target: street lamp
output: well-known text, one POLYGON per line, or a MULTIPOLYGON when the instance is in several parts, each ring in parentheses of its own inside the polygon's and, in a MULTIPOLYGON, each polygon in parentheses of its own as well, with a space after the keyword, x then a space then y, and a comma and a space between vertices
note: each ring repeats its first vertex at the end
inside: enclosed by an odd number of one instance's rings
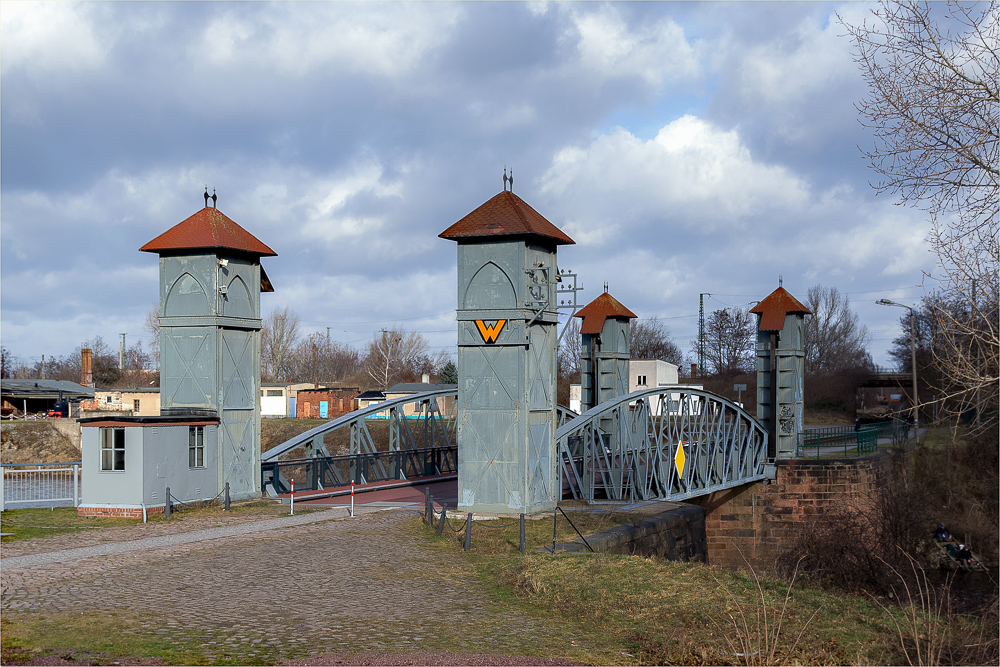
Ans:
POLYGON ((877 305, 901 307, 910 310, 911 338, 911 355, 912 369, 913 401, 914 435, 918 436, 919 416, 917 390, 917 377, 915 347, 915 313, 913 308, 887 299, 881 299, 875 302, 877 305))

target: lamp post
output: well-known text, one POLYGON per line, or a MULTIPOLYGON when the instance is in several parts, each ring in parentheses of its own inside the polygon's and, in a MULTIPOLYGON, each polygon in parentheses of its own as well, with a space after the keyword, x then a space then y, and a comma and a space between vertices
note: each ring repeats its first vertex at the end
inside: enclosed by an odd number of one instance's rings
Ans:
POLYGON ((911 358, 912 368, 913 402, 914 436, 918 436, 919 418, 919 412, 918 408, 919 402, 917 396, 917 378, 915 348, 915 313, 913 308, 887 299, 881 299, 875 302, 877 305, 901 307, 910 310, 911 338, 911 358))

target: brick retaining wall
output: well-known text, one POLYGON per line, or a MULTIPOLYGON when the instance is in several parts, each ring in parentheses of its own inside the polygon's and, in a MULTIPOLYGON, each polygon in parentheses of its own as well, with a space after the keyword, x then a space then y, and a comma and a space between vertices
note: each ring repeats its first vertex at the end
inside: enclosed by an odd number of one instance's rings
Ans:
POLYGON ((777 462, 777 479, 769 483, 758 483, 716 493, 690 501, 705 509, 708 560, 710 564, 733 568, 747 567, 744 557, 756 568, 771 568, 783 551, 796 541, 812 520, 826 512, 867 504, 872 493, 887 476, 892 462, 890 454, 883 452, 873 456, 858 459, 812 460, 787 460, 777 462))

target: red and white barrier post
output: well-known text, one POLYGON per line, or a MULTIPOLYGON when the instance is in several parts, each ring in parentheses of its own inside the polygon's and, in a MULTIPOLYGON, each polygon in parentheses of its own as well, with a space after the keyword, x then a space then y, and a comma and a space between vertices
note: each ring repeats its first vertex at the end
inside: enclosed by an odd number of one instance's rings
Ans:
POLYGON ((290 514, 294 516, 294 479, 292 479, 290 483, 291 483, 290 504, 290 514))
POLYGON ((351 499, 350 516, 354 518, 354 488, 355 484, 352 479, 351 486, 351 499))

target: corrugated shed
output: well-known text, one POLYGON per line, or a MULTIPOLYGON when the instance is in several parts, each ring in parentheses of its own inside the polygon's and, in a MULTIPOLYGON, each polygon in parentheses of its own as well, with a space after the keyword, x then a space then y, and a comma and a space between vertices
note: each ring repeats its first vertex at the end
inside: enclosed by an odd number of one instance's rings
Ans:
POLYGON ((490 237, 524 235, 537 235, 551 240, 557 245, 574 244, 575 242, 516 195, 508 191, 503 191, 492 198, 451 226, 439 235, 442 238, 456 240, 480 237, 490 237))
POLYGON ((152 240, 140 248, 141 251, 160 253, 179 250, 206 248, 223 248, 260 256, 277 256, 274 251, 214 207, 206 207, 152 240))
POLYGON ((810 310, 802 304, 786 290, 782 287, 779 287, 749 311, 761 315, 759 330, 764 331, 780 331, 783 327, 786 314, 791 313, 812 314, 810 310))
POLYGON ((635 314, 609 294, 605 292, 578 311, 573 316, 583 318, 580 334, 600 334, 605 321, 609 317, 619 317, 633 319, 638 318, 635 314))

